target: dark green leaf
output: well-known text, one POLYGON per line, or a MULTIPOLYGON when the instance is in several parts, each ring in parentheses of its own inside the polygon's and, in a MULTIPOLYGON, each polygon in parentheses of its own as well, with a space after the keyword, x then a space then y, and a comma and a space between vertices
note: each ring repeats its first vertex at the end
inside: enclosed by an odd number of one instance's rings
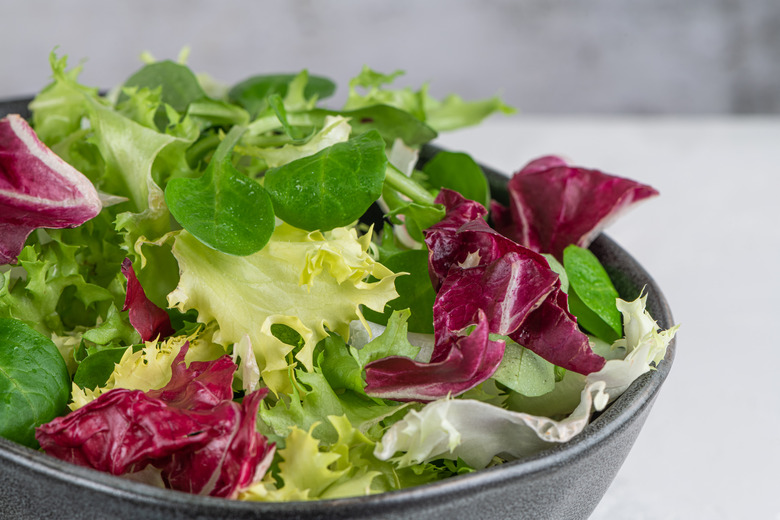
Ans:
MULTIPOLYGON (((187 66, 169 60, 165 60, 146 65, 125 81, 124 86, 154 89, 161 88, 161 98, 162 102, 170 105, 176 110, 181 113, 185 112, 191 103, 206 96, 197 78, 187 66)), ((124 98, 120 95, 120 101, 124 98)))
POLYGON ((129 346, 106 348, 95 351, 87 356, 79 365, 74 375, 73 382, 81 388, 93 390, 97 388, 105 385, 113 371, 116 363, 120 361, 129 346))
POLYGON ((18 320, 2 318, 0 322, 0 397, 0 435, 13 441, 32 447, 38 447, 34 436, 35 428, 54 419, 64 411, 70 394, 70 380, 64 359, 52 341, 18 320))
POLYGON ((480 203, 489 209, 490 199, 490 190, 485 176, 479 165, 466 153, 458 152, 440 151, 429 161, 423 167, 423 171, 427 176, 429 184, 434 188, 447 188, 458 192, 466 198, 480 203))
MULTIPOLYGON (((287 94, 290 83, 298 76, 294 74, 278 74, 276 75, 260 75, 251 77, 235 85, 229 92, 229 98, 245 108, 253 117, 262 112, 268 107, 267 98, 275 94, 283 97, 287 94)), ((331 80, 323 77, 309 75, 303 96, 310 99, 316 95, 319 100, 329 97, 335 92, 336 86, 331 80)))
POLYGON ((433 333, 433 306, 435 298, 435 293, 430 278, 428 268, 428 250, 408 250, 393 255, 383 260, 383 264, 394 272, 405 272, 410 274, 397 277, 395 284, 399 297, 387 303, 384 315, 368 309, 362 310, 367 320, 382 324, 387 324, 392 312, 410 308, 411 314, 407 323, 409 332, 433 333))
POLYGON ((204 174, 199 178, 178 178, 170 180, 165 191, 165 199, 171 213, 184 228, 206 245, 224 253, 243 256, 255 253, 264 247, 273 232, 275 225, 272 203, 266 190, 255 181, 239 173, 232 164, 230 152, 244 130, 236 125, 228 134, 218 148, 204 174))
POLYGON ((616 306, 616 300, 619 296, 607 273, 595 255, 588 250, 574 245, 569 245, 563 252, 563 262, 569 281, 569 304, 570 310, 578 319, 578 323, 585 329, 606 342, 612 342, 623 336, 621 315, 616 306))
POLYGON ((301 229, 323 231, 350 224, 358 219, 381 194, 387 162, 384 143, 378 133, 370 132, 353 138, 346 142, 335 144, 313 155, 304 157, 270 170, 266 173, 264 185, 272 200, 277 215, 286 222, 301 229))

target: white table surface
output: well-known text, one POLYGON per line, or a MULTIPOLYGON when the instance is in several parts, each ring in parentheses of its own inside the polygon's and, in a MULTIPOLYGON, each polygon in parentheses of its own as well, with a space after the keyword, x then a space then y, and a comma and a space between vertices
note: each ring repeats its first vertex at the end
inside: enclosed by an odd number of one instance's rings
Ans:
POLYGON ((613 118, 547 118, 518 115, 510 117, 494 116, 478 127, 441 135, 437 142, 447 148, 469 152, 476 160, 509 174, 537 156, 559 153, 575 164, 638 180, 656 187, 662 194, 633 209, 607 230, 659 283, 681 328, 677 336, 677 360, 631 453, 591 519, 603 520, 708 519, 780 519, 780 341, 777 298, 780 291, 780 221, 777 200, 780 196, 780 117, 735 118, 717 117, 681 118, 633 117, 613 118))

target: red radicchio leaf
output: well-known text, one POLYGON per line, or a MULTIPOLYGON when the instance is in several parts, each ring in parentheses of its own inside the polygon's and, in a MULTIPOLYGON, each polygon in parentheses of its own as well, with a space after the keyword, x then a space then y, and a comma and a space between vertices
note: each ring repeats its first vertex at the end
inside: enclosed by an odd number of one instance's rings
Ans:
POLYGON ((532 311, 537 308, 555 287, 559 277, 548 268, 537 263, 534 258, 522 256, 519 252, 510 252, 488 264, 466 269, 452 269, 444 281, 434 304, 434 326, 436 342, 431 361, 436 361, 445 354, 439 346, 446 343, 446 337, 474 323, 478 310, 486 313, 489 332, 504 335, 514 332, 532 311))
POLYGON ((477 317, 477 327, 467 336, 453 336, 451 342, 442 349, 447 354, 438 361, 428 363, 418 362, 406 357, 394 356, 377 360, 366 365, 366 393, 372 396, 400 401, 428 401, 465 392, 490 377, 498 367, 503 356, 505 345, 504 341, 490 341, 487 317, 483 311, 479 309, 477 317))
POLYGON ((658 194, 652 187, 627 179, 606 174, 596 170, 568 166, 563 159, 553 156, 546 156, 531 162, 512 177, 508 184, 511 218, 497 204, 493 204, 495 229, 534 251, 551 254, 560 260, 564 248, 572 243, 585 248, 616 217, 635 203, 658 194))
POLYGON ((149 300, 135 274, 130 259, 126 258, 123 262, 121 269, 128 281, 125 303, 122 310, 129 310, 129 319, 131 324, 139 333, 143 341, 150 341, 156 338, 164 339, 174 333, 169 316, 165 310, 159 307, 149 300))
POLYGON ((261 478, 269 466, 275 446, 256 430, 257 410, 268 389, 259 390, 246 396, 240 404, 232 401, 232 375, 236 367, 228 355, 211 362, 193 362, 186 368, 184 361, 188 343, 180 351, 174 362, 171 381, 162 389, 144 393, 138 390, 112 389, 83 407, 38 428, 36 437, 46 453, 72 463, 119 475, 141 471, 151 465, 158 470, 166 487, 186 492, 234 498, 239 491, 261 478))
POLYGON ((34 229, 76 227, 98 215, 102 207, 97 191, 86 177, 56 155, 38 139, 34 131, 22 117, 13 113, 0 120, 0 265, 12 263, 21 251, 27 237, 34 229))
POLYGON ((599 371, 607 360, 592 351, 587 336, 579 330, 576 319, 568 310, 567 296, 558 286, 523 323, 517 330, 509 335, 511 339, 550 362, 561 367, 578 373, 585 374, 599 371))
MULTIPOLYGON (((426 231, 426 243, 429 248, 429 268, 440 284, 445 284, 450 280, 463 284, 458 298, 445 297, 439 292, 434 310, 434 319, 437 338, 448 330, 460 330, 473 317, 475 305, 485 310, 490 324, 490 332, 509 336, 520 344, 555 364, 576 372, 585 374, 599 370, 605 362, 603 358, 592 352, 586 335, 579 330, 575 317, 568 312, 567 295, 560 290, 560 283, 544 257, 499 234, 484 222, 480 216, 459 226, 435 225, 426 231), (487 264, 492 274, 483 279, 469 278, 469 267, 487 264), (514 265, 514 275, 502 278, 496 274, 508 270, 507 263, 514 265), (500 267, 498 261, 503 258, 507 262, 500 267)), ((462 215, 468 203, 458 193, 446 193, 442 189, 443 196, 439 202, 444 204, 449 214, 462 215)), ((550 156, 528 166, 532 169, 554 165, 561 160, 550 156)), ((441 352, 435 349, 432 360, 441 352)))

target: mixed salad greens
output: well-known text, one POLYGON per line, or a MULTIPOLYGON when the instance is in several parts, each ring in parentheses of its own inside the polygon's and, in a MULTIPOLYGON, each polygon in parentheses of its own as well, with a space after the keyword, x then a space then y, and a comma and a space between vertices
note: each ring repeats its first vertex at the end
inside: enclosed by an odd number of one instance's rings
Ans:
POLYGON ((465 153, 440 151, 425 164, 418 163, 420 148, 442 131, 477 123, 494 112, 511 112, 498 98, 469 103, 454 95, 438 101, 426 89, 392 88, 397 73, 385 75, 366 68, 350 82, 346 104, 338 110, 320 104, 336 90, 333 81, 306 73, 254 76, 228 89, 195 74, 183 63, 151 60, 121 86, 105 95, 78 82, 79 69, 52 53, 53 81, 30 103, 31 122, 12 114, 0 120, 0 421, 0 435, 73 463, 186 492, 260 501, 325 499, 382 492, 425 483, 517 458, 569 440, 637 378, 661 361, 677 328, 661 331, 645 309, 645 297, 623 302, 602 266, 586 247, 608 221, 632 203, 658 194, 647 185, 568 164, 558 157, 542 157, 519 170, 509 182, 509 206, 494 202, 481 168, 465 153))

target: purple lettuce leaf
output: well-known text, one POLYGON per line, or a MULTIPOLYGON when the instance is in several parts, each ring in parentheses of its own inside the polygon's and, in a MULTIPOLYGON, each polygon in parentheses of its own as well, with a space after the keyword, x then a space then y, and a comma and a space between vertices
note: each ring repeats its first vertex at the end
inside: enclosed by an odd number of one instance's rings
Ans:
POLYGON ((568 310, 567 296, 558 286, 534 312, 530 314, 521 327, 509 335, 511 339, 548 361, 563 368, 585 375, 601 370, 607 360, 592 351, 588 338, 578 327, 576 318, 568 310))
POLYGON ((469 335, 465 336, 454 334, 448 337, 448 344, 440 346, 441 352, 446 352, 439 360, 428 363, 420 362, 401 356, 392 356, 374 361, 366 365, 366 393, 372 396, 400 401, 429 401, 452 395, 458 395, 470 389, 489 378, 496 370, 503 356, 505 345, 504 341, 494 341, 489 339, 489 331, 487 317, 480 309, 477 314, 477 325, 469 335))
POLYGON ((564 248, 572 243, 585 248, 616 217, 637 202, 659 194, 654 188, 631 180, 606 174, 596 170, 569 166, 563 159, 553 156, 546 156, 533 161, 512 176, 508 184, 510 199, 510 215, 499 205, 493 204, 493 220, 498 230, 520 244, 540 253, 550 253, 560 260, 564 248))
POLYGON ((56 155, 38 139, 34 131, 21 116, 13 114, 0 120, 0 265, 14 262, 24 245, 26 238, 34 229, 76 227, 96 216, 102 209, 101 201, 93 185, 86 177, 56 155))
POLYGON ((126 258, 123 262, 121 269, 128 281, 123 311, 128 310, 130 323, 141 336, 143 341, 150 341, 156 338, 163 339, 168 337, 174 333, 170 318, 166 311, 153 303, 146 295, 133 269, 130 259, 126 258))
POLYGON ((441 347, 447 344, 452 334, 475 323, 478 311, 485 312, 489 332, 502 335, 509 335, 518 329, 530 313, 536 309, 555 288, 559 277, 548 268, 538 263, 536 259, 514 251, 506 253, 490 263, 464 269, 451 269, 438 292, 434 306, 434 326, 436 341, 431 361, 436 361, 447 354, 441 347))
POLYGON ((256 431, 256 418, 260 403, 267 393, 267 389, 258 390, 246 396, 240 404, 232 401, 232 375, 236 367, 228 355, 211 362, 193 362, 187 368, 183 360, 189 345, 184 345, 174 361, 171 380, 164 388, 144 393, 138 390, 112 389, 76 411, 40 426, 35 434, 43 450, 50 455, 72 463, 119 475, 125 475, 155 468, 166 487, 186 492, 225 497, 236 497, 239 491, 260 479, 268 468, 274 449, 264 436, 256 431))
POLYGON ((461 393, 483 382, 495 372, 503 356, 504 346, 487 340, 463 342, 462 331, 475 324, 484 325, 488 333, 508 336, 548 360, 576 372, 587 373, 600 369, 605 360, 592 352, 586 335, 578 329, 576 319, 568 312, 567 297, 560 289, 559 278, 542 255, 518 244, 495 231, 483 220, 484 208, 444 188, 435 201, 445 206, 447 213, 442 221, 423 232, 429 251, 429 271, 434 285, 438 290, 434 306, 434 348, 429 364, 402 357, 390 357, 374 361, 366 366, 366 391, 369 395, 398 400, 430 400, 461 393))

